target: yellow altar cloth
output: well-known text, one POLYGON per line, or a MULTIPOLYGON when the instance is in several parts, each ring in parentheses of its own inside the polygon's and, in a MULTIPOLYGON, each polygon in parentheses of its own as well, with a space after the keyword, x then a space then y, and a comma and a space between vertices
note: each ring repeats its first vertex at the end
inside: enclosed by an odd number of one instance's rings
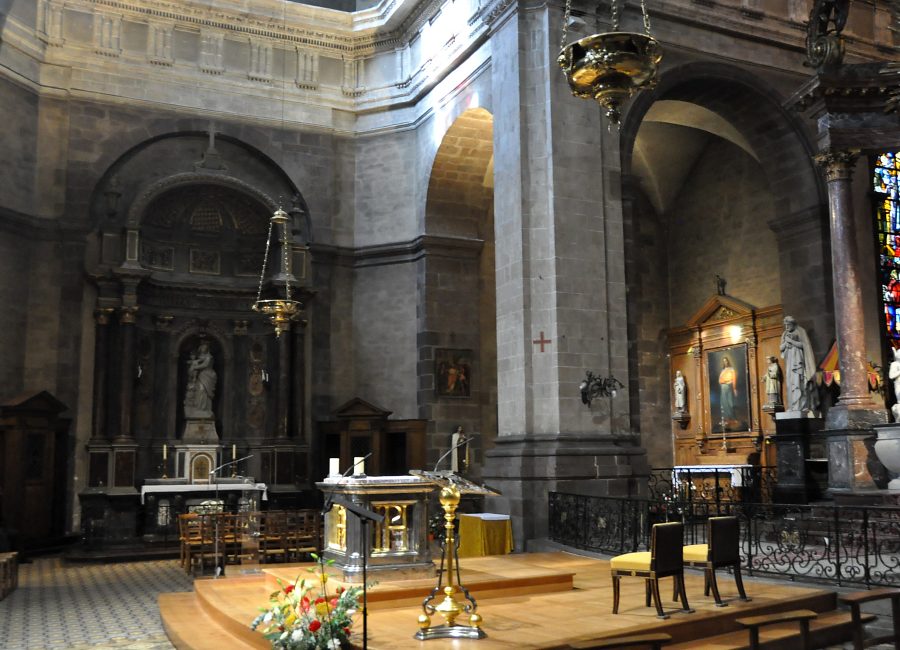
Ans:
POLYGON ((479 513, 475 514, 459 514, 459 532, 460 540, 458 553, 459 557, 476 557, 511 553, 514 548, 511 521, 508 515, 488 513, 479 513))

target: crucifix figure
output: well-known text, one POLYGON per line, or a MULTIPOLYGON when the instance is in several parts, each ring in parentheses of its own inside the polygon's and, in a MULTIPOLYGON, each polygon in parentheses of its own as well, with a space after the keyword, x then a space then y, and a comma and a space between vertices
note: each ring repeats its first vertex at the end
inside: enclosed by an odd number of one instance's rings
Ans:
POLYGON ((210 120, 208 130, 208 147, 200 162, 195 163, 195 169, 218 170, 224 170, 227 168, 222 161, 221 156, 215 147, 215 140, 216 136, 215 123, 210 120))

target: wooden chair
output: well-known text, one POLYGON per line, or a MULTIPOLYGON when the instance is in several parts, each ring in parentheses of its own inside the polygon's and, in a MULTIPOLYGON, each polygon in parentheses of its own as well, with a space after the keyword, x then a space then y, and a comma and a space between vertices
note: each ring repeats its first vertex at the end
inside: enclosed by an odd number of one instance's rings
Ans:
POLYGON ((620 580, 622 576, 642 577, 645 581, 645 605, 650 607, 651 594, 656 607, 658 618, 665 619, 669 617, 662 610, 658 582, 660 578, 672 576, 675 582, 675 587, 681 595, 682 611, 689 613, 694 611, 689 607, 684 583, 682 549, 683 541, 683 525, 679 522, 654 524, 651 530, 650 551, 630 553, 614 557, 610 561, 614 595, 613 614, 618 614, 620 591, 620 580))
POLYGON ((599 650, 638 647, 648 647, 652 650, 660 650, 662 646, 670 642, 672 638, 669 634, 663 633, 650 633, 646 634, 626 636, 579 642, 573 643, 567 647, 571 650, 599 650))
POLYGON ((881 644, 893 642, 895 648, 900 647, 900 589, 892 588, 882 588, 869 591, 856 592, 840 597, 840 601, 850 606, 853 625, 853 638, 854 650, 859 650, 881 644), (891 599, 893 634, 864 639, 863 616, 861 612, 861 604, 884 599, 891 599))
MULTIPOLYGON (((741 561, 739 548, 740 528, 738 518, 731 516, 710 517, 707 522, 707 544, 688 545, 683 548, 683 565, 704 569, 704 595, 708 597, 711 587, 717 607, 724 607, 728 605, 720 598, 715 572, 717 568, 732 567, 738 591, 741 601, 749 601, 744 589, 741 573, 741 561)), ((673 596, 677 601, 677 593, 673 596)))
POLYGON ((749 650, 760 650, 760 640, 759 631, 761 627, 777 624, 792 622, 798 622, 800 626, 800 650, 812 650, 810 635, 810 620, 817 618, 817 613, 810 610, 794 610, 772 614, 736 619, 735 622, 747 628, 749 633, 749 650))
POLYGON ((261 563, 276 561, 287 561, 288 547, 287 513, 279 511, 272 511, 264 514, 261 519, 259 541, 259 555, 261 563))
POLYGON ((300 560, 302 556, 321 551, 321 532, 320 513, 315 510, 301 510, 288 513, 286 525, 288 561, 300 560))
POLYGON ((198 515, 194 513, 187 513, 178 516, 181 566, 187 571, 191 571, 195 553, 199 550, 201 543, 200 520, 198 515))

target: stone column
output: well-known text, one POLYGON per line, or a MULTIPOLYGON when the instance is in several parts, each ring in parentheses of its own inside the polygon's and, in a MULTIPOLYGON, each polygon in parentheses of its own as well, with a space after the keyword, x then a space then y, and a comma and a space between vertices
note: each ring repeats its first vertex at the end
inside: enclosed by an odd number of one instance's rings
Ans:
POLYGON ((300 315, 301 320, 296 321, 292 326, 293 365, 291 395, 292 418, 293 434, 298 442, 308 442, 304 437, 305 378, 305 322, 300 315))
POLYGON ((135 371, 135 353, 134 346, 136 313, 139 307, 133 306, 121 307, 120 316, 120 356, 121 365, 119 398, 120 410, 119 426, 117 433, 117 439, 131 441, 133 437, 131 429, 135 371))
POLYGON ((96 323, 95 328, 95 340, 93 396, 92 442, 98 442, 106 439, 108 434, 108 415, 107 411, 109 347, 109 316, 115 309, 107 308, 97 308, 94 313, 96 323))
POLYGON ((276 338, 276 342, 278 353, 278 373, 276 399, 276 419, 275 434, 278 439, 288 438, 290 414, 291 380, 291 362, 292 332, 293 328, 289 329, 276 338))
POLYGON ((549 528, 547 492, 558 490, 584 494, 625 496, 637 488, 636 475, 646 473, 645 455, 630 427, 623 223, 620 202, 618 135, 609 132, 596 102, 573 98, 552 54, 562 11, 555 5, 527 8, 514 2, 492 24, 492 94, 494 113, 494 199, 497 289, 498 437, 494 448, 487 452, 483 478, 504 493, 498 506, 512 514, 515 541, 519 550, 531 539, 545 537, 549 528), (579 385, 588 370, 601 377, 613 376, 626 386, 615 396, 596 399, 590 407, 581 402, 579 385))
POLYGON ((153 420, 157 435, 161 434, 165 440, 175 438, 175 431, 168 426, 168 412, 176 405, 171 401, 174 391, 172 374, 168 365, 170 353, 171 335, 171 327, 174 317, 169 315, 158 315, 155 319, 156 340, 154 364, 153 383, 155 395, 154 399, 156 405, 153 420))
POLYGON ((858 154, 854 151, 829 151, 818 155, 815 159, 825 173, 828 189, 835 321, 841 373, 841 394, 836 408, 844 410, 872 409, 876 406, 869 396, 868 388, 864 320, 858 250, 853 218, 850 179, 858 154))

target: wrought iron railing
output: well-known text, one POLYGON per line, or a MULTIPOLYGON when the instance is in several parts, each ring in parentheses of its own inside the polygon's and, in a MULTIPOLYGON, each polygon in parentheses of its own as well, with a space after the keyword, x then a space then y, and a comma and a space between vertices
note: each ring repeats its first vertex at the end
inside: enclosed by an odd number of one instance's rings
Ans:
POLYGON ((688 468, 652 468, 648 481, 649 499, 669 501, 676 500, 691 502, 697 501, 716 504, 747 503, 771 503, 774 499, 776 480, 775 468, 746 466, 748 467, 720 468, 712 467, 708 469, 688 468))
POLYGON ((900 586, 900 507, 802 505, 669 499, 622 499, 551 492, 549 496, 549 532, 552 540, 572 547, 608 554, 616 554, 648 549, 650 526, 663 521, 682 521, 685 525, 685 544, 706 542, 706 517, 731 513, 740 519, 742 568, 749 574, 828 581, 839 585, 850 584, 900 586))

